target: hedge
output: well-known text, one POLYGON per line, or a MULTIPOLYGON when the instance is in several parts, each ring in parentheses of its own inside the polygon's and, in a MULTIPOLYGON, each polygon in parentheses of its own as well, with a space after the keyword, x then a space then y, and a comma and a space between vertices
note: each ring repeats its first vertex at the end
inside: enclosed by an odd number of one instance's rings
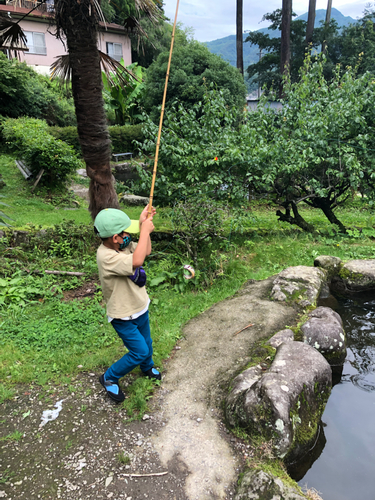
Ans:
MULTIPOLYGON (((133 154, 137 154, 138 150, 132 142, 135 140, 143 143, 144 137, 141 123, 137 125, 127 125, 121 126, 117 125, 108 127, 112 143, 112 151, 115 153, 132 152, 133 154)), ((67 127, 50 127, 49 131, 54 137, 63 141, 72 146, 79 155, 81 155, 81 151, 78 136, 77 128, 72 126, 67 127)))
POLYGON ((50 128, 45 121, 31 118, 21 118, 17 119, 7 119, 1 123, 1 133, 6 142, 8 147, 19 154, 20 158, 24 159, 35 177, 42 168, 45 172, 41 179, 40 184, 54 187, 64 183, 68 175, 72 173, 83 166, 72 146, 60 140, 55 139, 49 132, 50 128))

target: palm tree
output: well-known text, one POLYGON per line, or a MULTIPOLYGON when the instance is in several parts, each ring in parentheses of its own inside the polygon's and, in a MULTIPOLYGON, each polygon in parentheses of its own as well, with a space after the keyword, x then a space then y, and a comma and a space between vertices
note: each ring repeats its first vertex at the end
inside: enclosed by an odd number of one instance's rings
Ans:
MULTIPOLYGON (((328 28, 331 18, 332 0, 328 0, 327 5, 326 17, 325 22, 325 28, 328 28)), ((322 46, 322 53, 324 54, 326 53, 327 45, 325 40, 324 39, 322 46)))
MULTIPOLYGON (((110 138, 108 130, 102 92, 102 86, 101 61, 104 56, 114 67, 115 62, 99 51, 97 47, 97 41, 99 22, 105 22, 98 0, 55 0, 55 19, 58 38, 66 40, 69 55, 63 57, 55 67, 65 67, 62 73, 70 75, 77 120, 78 134, 83 156, 90 181, 89 193, 90 197, 89 209, 92 219, 96 217, 97 213, 104 208, 119 208, 117 196, 113 185, 110 164, 110 138)), ((156 11, 156 5, 153 0, 134 0, 137 11, 142 10, 152 18, 158 15, 156 11)), ((14 23, 6 20, 5 30, 1 31, 0 46, 13 33, 14 42, 14 23)), ((23 36, 18 23, 17 36, 23 36)), ((129 19, 131 26, 137 25, 136 20, 133 24, 129 19)))
POLYGON ((236 40, 237 62, 237 67, 240 71, 242 75, 244 71, 243 64, 243 0, 237 0, 236 21, 236 40))
POLYGON ((314 27, 315 22, 316 4, 316 0, 309 0, 308 21, 307 19, 306 35, 305 42, 307 46, 311 43, 314 27))

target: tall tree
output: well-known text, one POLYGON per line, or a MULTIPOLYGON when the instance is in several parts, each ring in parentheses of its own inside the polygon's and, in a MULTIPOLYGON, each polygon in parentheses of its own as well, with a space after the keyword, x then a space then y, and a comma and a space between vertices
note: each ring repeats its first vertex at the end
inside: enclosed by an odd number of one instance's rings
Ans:
MULTIPOLYGON (((281 75, 285 76, 289 73, 290 65, 291 52, 290 41, 291 23, 292 17, 292 0, 282 0, 282 10, 281 33, 281 40, 280 63, 280 71, 281 75)), ((284 95, 283 94, 283 83, 281 83, 280 90, 280 96, 284 95)))
POLYGON ((65 37, 69 55, 69 64, 71 71, 72 91, 76 110, 78 134, 84 159, 86 164, 87 173, 90 178, 90 185, 89 189, 90 199, 89 210, 93 219, 102 208, 119 208, 118 199, 113 185, 110 164, 110 141, 102 92, 102 80, 99 51, 97 47, 97 38, 100 15, 98 3, 91 0, 56 0, 55 5, 55 17, 57 28, 57 33, 60 38, 65 37))
MULTIPOLYGON (((329 26, 331 18, 332 0, 328 0, 327 3, 327 9, 326 13, 325 26, 327 28, 329 26)), ((327 45, 326 40, 324 40, 322 46, 322 53, 324 54, 326 53, 327 45)))
POLYGON ((306 45, 310 44, 312 41, 313 32, 314 28, 315 21, 316 5, 316 0, 309 0, 309 4, 308 17, 306 31, 306 37, 305 41, 306 45))
POLYGON ((237 0, 236 19, 236 40, 237 62, 237 67, 243 75, 244 71, 243 62, 243 0, 237 0))

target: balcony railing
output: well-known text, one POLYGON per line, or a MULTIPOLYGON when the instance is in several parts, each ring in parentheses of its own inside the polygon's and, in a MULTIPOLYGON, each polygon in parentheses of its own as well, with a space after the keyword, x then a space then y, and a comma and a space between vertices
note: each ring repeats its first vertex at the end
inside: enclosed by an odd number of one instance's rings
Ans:
POLYGON ((42 3, 37 1, 29 0, 6 0, 6 5, 14 6, 14 10, 17 10, 17 8, 25 8, 30 10, 36 8, 37 11, 46 13, 50 13, 54 11, 54 2, 50 0, 42 3))

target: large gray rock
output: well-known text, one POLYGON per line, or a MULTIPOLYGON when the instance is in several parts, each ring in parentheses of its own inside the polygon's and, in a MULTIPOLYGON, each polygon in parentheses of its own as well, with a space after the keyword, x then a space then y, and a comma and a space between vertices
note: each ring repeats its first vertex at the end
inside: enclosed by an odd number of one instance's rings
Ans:
POLYGON ((290 486, 286 486, 279 477, 273 475, 260 470, 249 470, 243 477, 237 493, 234 498, 234 500, 304 500, 307 498, 296 489, 290 486))
POLYGON ((346 356, 346 348, 345 335, 341 318, 338 313, 327 307, 319 307, 309 313, 309 320, 304 323, 301 327, 302 337, 303 342, 317 349, 325 358, 331 366, 338 366, 343 364, 346 356))
POLYGON ((271 347, 278 348, 282 343, 292 341, 294 340, 294 334, 292 330, 288 329, 283 329, 271 337, 267 342, 271 347))
POLYGON ((335 275, 340 271, 341 264, 342 262, 340 258, 333 256, 321 255, 314 260, 314 265, 315 267, 319 267, 325 269, 328 273, 328 277, 330 278, 335 275))
POLYGON ((84 186, 80 184, 72 184, 70 188, 74 193, 75 195, 84 200, 89 201, 89 188, 84 186))
POLYGON ((338 277, 334 277, 332 281, 332 286, 334 290, 344 294, 350 294, 375 290, 375 260, 352 260, 343 265, 339 273, 338 277))
POLYGON ((274 361, 266 372, 262 372, 260 367, 250 368, 235 378, 232 384, 232 389, 227 398, 225 410, 228 424, 232 427, 239 426, 246 429, 249 433, 255 432, 262 435, 265 440, 272 440, 275 455, 288 461, 294 461, 308 450, 316 435, 319 422, 332 387, 332 375, 330 366, 323 356, 314 348, 302 342, 291 341, 281 344, 277 351, 274 361))
POLYGON ((319 268, 314 268, 306 266, 298 266, 294 267, 290 267, 282 271, 275 279, 271 293, 271 298, 278 301, 292 302, 298 304, 302 307, 306 307, 311 305, 315 305, 321 289, 323 285, 327 280, 327 272, 319 268))
POLYGON ((123 195, 120 200, 120 202, 121 202, 128 206, 140 206, 144 207, 148 204, 149 200, 148 198, 136 195, 132 195, 128 194, 130 195, 123 195))

